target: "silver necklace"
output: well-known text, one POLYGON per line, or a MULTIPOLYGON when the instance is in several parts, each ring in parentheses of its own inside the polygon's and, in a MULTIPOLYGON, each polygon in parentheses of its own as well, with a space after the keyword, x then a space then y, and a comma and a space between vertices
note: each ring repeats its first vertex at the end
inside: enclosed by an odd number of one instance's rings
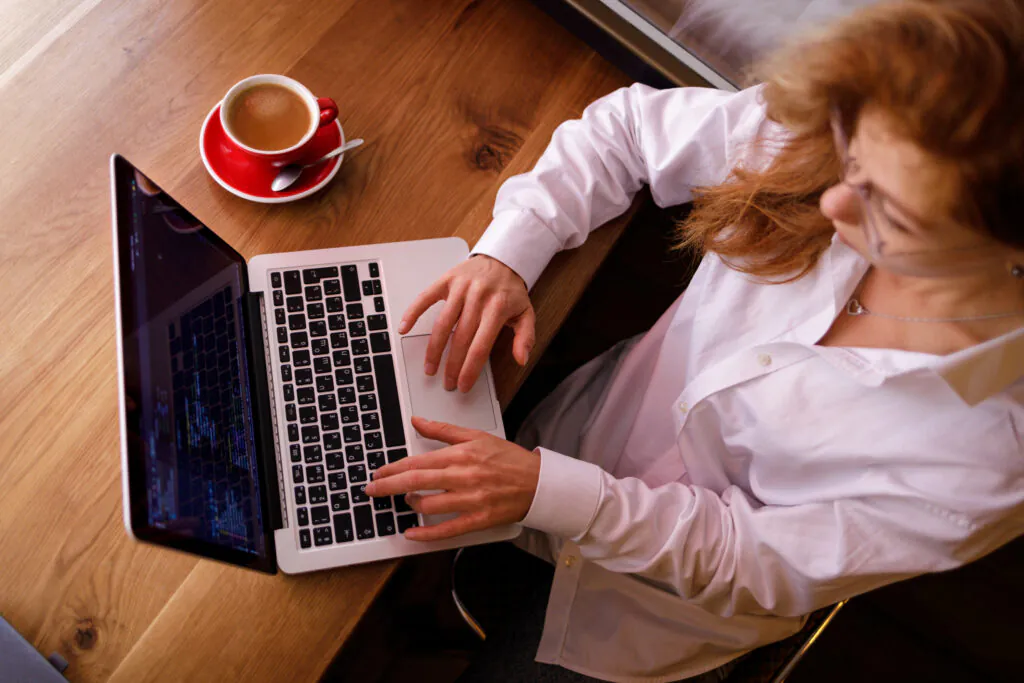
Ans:
POLYGON ((872 312, 861 304, 857 298, 851 298, 846 305, 846 313, 852 316, 869 315, 889 319, 911 322, 938 323, 985 320, 1020 316, 1024 316, 1024 311, 963 317, 937 318, 905 317, 872 312))

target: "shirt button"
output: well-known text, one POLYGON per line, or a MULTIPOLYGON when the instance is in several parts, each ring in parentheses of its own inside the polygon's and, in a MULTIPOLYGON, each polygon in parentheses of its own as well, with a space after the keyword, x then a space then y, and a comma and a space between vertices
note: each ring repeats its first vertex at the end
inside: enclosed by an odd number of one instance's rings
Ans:
POLYGON ((772 361, 771 355, 764 353, 758 355, 758 361, 762 366, 767 367, 771 365, 772 361))
POLYGON ((572 567, 574 564, 576 559, 575 556, 574 556, 569 555, 564 561, 565 566, 568 567, 572 567))
POLYGON ((677 405, 679 409, 682 414, 686 414, 689 410, 689 404, 685 402, 681 402, 677 405))

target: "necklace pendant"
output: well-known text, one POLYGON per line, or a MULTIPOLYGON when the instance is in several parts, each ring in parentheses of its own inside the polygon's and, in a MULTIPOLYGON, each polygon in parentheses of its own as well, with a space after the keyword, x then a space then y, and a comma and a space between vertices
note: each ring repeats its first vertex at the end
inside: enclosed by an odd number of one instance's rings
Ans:
POLYGON ((866 310, 856 298, 851 298, 848 302, 846 308, 847 315, 858 316, 866 313, 866 310))

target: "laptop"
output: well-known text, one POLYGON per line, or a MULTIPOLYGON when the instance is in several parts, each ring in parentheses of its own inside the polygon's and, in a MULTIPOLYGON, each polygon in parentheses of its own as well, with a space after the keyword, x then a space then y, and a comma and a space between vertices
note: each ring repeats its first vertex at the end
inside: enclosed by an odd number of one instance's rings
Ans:
POLYGON ((399 316, 422 290, 469 254, 465 241, 451 238, 262 255, 246 260, 121 155, 111 156, 113 234, 124 522, 129 534, 139 540, 266 572, 299 573, 513 538, 521 527, 509 525, 438 542, 409 542, 402 533, 412 526, 434 524, 448 517, 418 515, 399 497, 370 499, 363 490, 374 468, 445 446, 419 437, 409 422, 413 414, 505 436, 489 365, 469 394, 445 391, 440 377, 427 377, 422 369, 429 334, 441 305, 431 308, 405 336, 396 333, 399 316))

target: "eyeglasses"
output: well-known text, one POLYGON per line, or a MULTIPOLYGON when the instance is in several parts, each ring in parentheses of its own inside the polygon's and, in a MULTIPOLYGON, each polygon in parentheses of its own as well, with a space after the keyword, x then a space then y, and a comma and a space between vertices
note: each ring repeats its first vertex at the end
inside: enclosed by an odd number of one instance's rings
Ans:
POLYGON ((879 190, 869 181, 859 177, 861 169, 849 151, 850 140, 843 124, 839 108, 833 104, 830 113, 830 123, 837 153, 841 164, 840 180, 856 193, 861 205, 861 223, 870 256, 873 261, 883 262, 888 269, 908 275, 930 276, 960 272, 981 266, 989 267, 995 263, 1000 263, 1006 258, 991 244, 985 244, 948 248, 903 251, 895 250, 890 246, 891 242, 906 241, 906 229, 895 227, 884 210, 885 204, 898 205, 896 201, 879 190), (954 260, 949 258, 954 253, 959 257, 954 260))

